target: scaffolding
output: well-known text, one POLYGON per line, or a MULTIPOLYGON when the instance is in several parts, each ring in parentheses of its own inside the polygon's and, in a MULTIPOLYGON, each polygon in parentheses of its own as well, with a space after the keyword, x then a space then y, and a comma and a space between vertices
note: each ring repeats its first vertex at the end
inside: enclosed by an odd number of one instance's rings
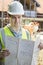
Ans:
MULTIPOLYGON (((37 8, 36 8, 36 2, 33 2, 33 0, 30 0, 30 4, 28 6, 29 6, 29 9, 27 9, 27 5, 26 5, 26 2, 27 0, 23 0, 24 2, 22 2, 22 0, 17 0, 20 1, 23 5, 24 6, 24 10, 25 10, 25 15, 27 16, 24 18, 23 19, 29 19, 29 20, 34 20, 35 21, 40 19, 40 21, 43 20, 42 18, 37 18, 37 8), (32 5, 34 6, 33 10, 32 10, 32 5), (27 11, 27 15, 26 15, 26 11, 27 11), (34 14, 34 15, 33 14, 34 14), (27 17, 28 17, 28 18, 27 17)), ((4 5, 4 0, 2 0, 2 14, 1 14, 0 20, 1 22, 0 22, 1 27, 3 27, 4 25, 3 25, 3 22, 6 25, 7 23, 9 23, 9 20, 8 20, 8 14, 7 14, 7 11, 4 11, 4 6, 3 5, 4 5), (6 22, 5 22, 6 21, 6 22)), ((29 1, 29 0, 28 0, 29 1)), ((42 16, 43 16, 43 15, 42 16)))

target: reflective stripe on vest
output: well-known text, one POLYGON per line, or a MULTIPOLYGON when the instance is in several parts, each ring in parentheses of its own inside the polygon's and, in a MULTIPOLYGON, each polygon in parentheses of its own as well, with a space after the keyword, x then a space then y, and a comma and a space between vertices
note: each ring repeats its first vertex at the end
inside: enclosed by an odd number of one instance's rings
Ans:
POLYGON ((2 38, 2 34, 0 32, 0 41, 1 49, 4 50, 5 49, 5 45, 2 38))

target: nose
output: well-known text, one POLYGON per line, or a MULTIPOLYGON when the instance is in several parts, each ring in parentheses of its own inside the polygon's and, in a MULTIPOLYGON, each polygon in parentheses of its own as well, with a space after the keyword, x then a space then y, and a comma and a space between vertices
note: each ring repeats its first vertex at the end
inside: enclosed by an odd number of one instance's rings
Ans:
POLYGON ((18 20, 18 16, 16 19, 16 22, 18 22, 19 18, 18 20))

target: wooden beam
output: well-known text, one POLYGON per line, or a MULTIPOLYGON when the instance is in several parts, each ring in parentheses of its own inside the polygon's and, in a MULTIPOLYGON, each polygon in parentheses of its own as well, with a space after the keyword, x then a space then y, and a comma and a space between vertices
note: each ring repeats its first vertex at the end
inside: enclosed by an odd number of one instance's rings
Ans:
POLYGON ((23 17, 23 19, 28 20, 38 21, 42 22, 41 21, 43 22, 43 18, 31 18, 23 17))

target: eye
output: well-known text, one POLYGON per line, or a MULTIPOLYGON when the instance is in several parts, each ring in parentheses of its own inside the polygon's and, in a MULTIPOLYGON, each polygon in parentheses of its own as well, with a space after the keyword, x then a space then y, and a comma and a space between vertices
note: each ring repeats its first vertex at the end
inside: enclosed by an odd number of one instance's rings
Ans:
POLYGON ((20 19, 22 17, 20 16, 11 16, 11 18, 16 19, 16 18, 20 19))
POLYGON ((11 18, 17 18, 15 16, 11 16, 11 18))
POLYGON ((19 20, 21 17, 22 16, 18 16, 19 20))
POLYGON ((17 17, 20 18, 20 16, 17 17))

